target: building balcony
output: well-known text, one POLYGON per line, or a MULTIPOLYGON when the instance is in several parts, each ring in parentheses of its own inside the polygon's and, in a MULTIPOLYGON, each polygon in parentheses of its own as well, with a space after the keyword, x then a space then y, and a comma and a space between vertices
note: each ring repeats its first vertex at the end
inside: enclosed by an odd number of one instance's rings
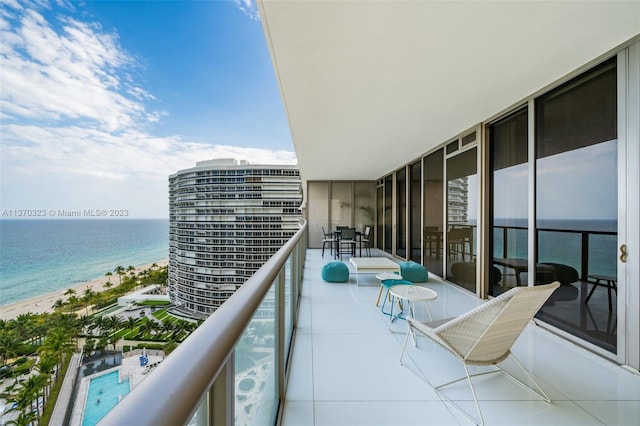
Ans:
MULTIPOLYGON (((421 371, 436 383, 443 383, 464 375, 463 365, 449 354, 425 338, 418 337, 417 347, 408 344, 410 360, 408 368, 400 365, 399 358, 407 329, 406 321, 396 320, 389 325, 389 317, 374 305, 380 284, 373 275, 360 275, 360 285, 356 287, 353 275, 348 285, 325 283, 320 276, 322 265, 329 260, 327 255, 322 259, 319 250, 308 250, 298 321, 289 380, 285 400, 282 425, 393 425, 423 424, 454 425, 471 424, 425 386, 413 372, 421 371)), ((640 377, 532 323, 525 330, 513 348, 514 354, 523 362, 552 400, 548 405, 505 377, 491 376, 474 382, 486 425, 591 424, 633 424, 640 415, 640 377)), ((483 302, 463 289, 430 275, 427 286, 438 293, 438 298, 428 304, 434 320, 459 315, 483 302)), ((466 409, 473 410, 473 402, 467 383, 461 382, 451 390, 450 397, 466 409)), ((416 316, 425 316, 425 309, 417 306, 416 316)), ((505 367, 514 367, 506 360, 505 367)))
MULTIPOLYGON (((404 368, 399 359, 407 328, 406 321, 398 318, 392 322, 375 304, 380 286, 374 275, 361 275, 357 286, 354 274, 345 284, 325 283, 321 277, 321 269, 326 262, 333 260, 327 252, 322 259, 321 250, 306 249, 306 234, 295 243, 291 241, 242 288, 136 388, 103 420, 103 424, 190 424, 373 425, 424 424, 454 425, 470 423, 422 383, 418 375, 423 373, 437 384, 465 375, 462 365, 447 353, 424 338, 418 337, 416 346, 409 342, 404 368)), ((631 371, 574 344, 531 322, 516 343, 512 350, 551 398, 551 403, 542 402, 502 375, 484 376, 473 381, 486 424, 581 424, 635 424, 640 416, 640 376, 631 371)), ((438 293, 437 299, 428 303, 433 319, 456 316, 483 302, 463 289, 431 275, 427 286, 438 293)), ((465 381, 450 388, 448 396, 465 409, 473 409, 473 401, 465 381)), ((426 316, 426 309, 418 304, 415 311, 417 317, 426 316)), ((387 255, 375 249, 373 255, 387 255)), ((513 367, 508 359, 505 368, 513 367)))

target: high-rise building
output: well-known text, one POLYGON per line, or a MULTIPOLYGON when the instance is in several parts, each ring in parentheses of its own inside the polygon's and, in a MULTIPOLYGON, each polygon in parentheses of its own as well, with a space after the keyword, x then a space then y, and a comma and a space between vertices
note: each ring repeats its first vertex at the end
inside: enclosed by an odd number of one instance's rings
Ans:
POLYGON ((195 318, 204 318, 213 312, 225 301, 287 241, 296 233, 301 215, 299 208, 302 200, 300 174, 296 165, 251 165, 247 162, 233 159, 218 159, 196 163, 196 167, 180 171, 169 177, 169 294, 172 302, 181 311, 195 318))

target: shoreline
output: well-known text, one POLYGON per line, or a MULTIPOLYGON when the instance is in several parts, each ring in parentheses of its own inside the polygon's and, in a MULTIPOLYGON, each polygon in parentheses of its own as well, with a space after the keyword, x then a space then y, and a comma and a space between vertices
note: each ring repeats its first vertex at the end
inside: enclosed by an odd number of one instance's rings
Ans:
MULTIPOLYGON (((104 284, 110 279, 106 275, 86 282, 81 283, 48 293, 6 305, 0 306, 0 320, 8 320, 13 319, 22 314, 30 312, 37 314, 47 312, 54 312, 53 306, 58 299, 66 300, 68 298, 63 294, 70 289, 74 289, 77 295, 81 296, 88 287, 95 292, 100 292, 105 291, 104 284)), ((136 274, 149 267, 154 263, 161 267, 168 265, 168 257, 158 261, 136 266, 134 271, 136 274)), ((115 274, 111 278, 111 282, 115 284, 119 282, 119 277, 115 274)))

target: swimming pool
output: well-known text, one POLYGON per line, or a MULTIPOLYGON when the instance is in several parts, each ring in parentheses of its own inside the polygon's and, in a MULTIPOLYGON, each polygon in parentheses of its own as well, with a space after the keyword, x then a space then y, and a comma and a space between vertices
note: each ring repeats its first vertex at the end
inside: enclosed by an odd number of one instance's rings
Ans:
POLYGON ((109 370, 122 364, 122 353, 115 353, 99 359, 92 362, 88 362, 82 365, 78 376, 80 379, 84 377, 91 376, 106 370, 109 370))
POLYGON ((88 392, 83 415, 82 426, 93 426, 97 424, 119 401, 123 397, 129 392, 130 386, 128 378, 122 381, 122 383, 118 383, 119 371, 117 370, 106 374, 92 378, 89 385, 88 392))

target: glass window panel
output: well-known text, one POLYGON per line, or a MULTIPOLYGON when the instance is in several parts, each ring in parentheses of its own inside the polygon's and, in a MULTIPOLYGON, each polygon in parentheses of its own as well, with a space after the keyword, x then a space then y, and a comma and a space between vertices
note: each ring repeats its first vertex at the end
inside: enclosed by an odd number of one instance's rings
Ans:
POLYGON ((410 182, 410 201, 409 199, 410 208, 409 212, 410 216, 410 228, 409 232, 410 238, 410 259, 418 263, 421 263, 421 238, 422 233, 421 226, 422 219, 421 210, 421 190, 422 186, 421 165, 421 161, 418 161, 410 166, 411 179, 410 182))
MULTIPOLYGON (((285 281, 284 289, 285 293, 284 300, 285 305, 284 308, 284 334, 285 346, 284 350, 286 354, 288 354, 291 346, 291 341, 293 334, 293 315, 292 311, 293 299, 293 287, 294 283, 293 270, 293 264, 295 257, 295 250, 294 253, 290 255, 284 267, 285 281)), ((287 360, 289 357, 285 357, 287 360)))
POLYGON ((444 210, 444 150, 440 149, 424 157, 424 243, 423 252, 424 256, 423 263, 429 271, 434 273, 439 276, 444 276, 443 261, 443 240, 444 218, 443 214, 444 210))
POLYGON ((616 328, 617 298, 614 291, 610 300, 606 287, 596 287, 594 275, 606 275, 612 282, 616 282, 617 212, 617 89, 616 62, 613 58, 563 85, 536 100, 536 202, 537 250, 538 262, 553 265, 551 272, 537 267, 536 283, 543 283, 559 280, 562 285, 538 314, 543 320, 615 354, 617 342, 616 328))
POLYGON ((386 176, 384 182, 384 250, 390 254, 392 251, 392 215, 393 193, 393 180, 392 176, 386 176))
POLYGON ((447 278, 451 281, 471 291, 476 292, 476 282, 475 247, 477 223, 478 191, 477 158, 477 149, 474 148, 447 159, 447 261, 448 265, 447 278))
POLYGON ((463 137, 462 138, 461 140, 462 146, 465 146, 476 141, 476 131, 473 132, 463 137))
POLYGON ((610 60, 541 97, 536 102, 536 112, 537 159, 611 140, 617 139, 617 93, 616 62, 615 57, 610 60))
POLYGON ((275 359, 276 350, 275 325, 276 292, 273 284, 242 336, 235 349, 235 425, 251 426, 258 425, 273 425, 276 419, 278 406, 277 389, 277 375, 275 359))
POLYGON ((527 159, 528 145, 528 109, 523 109, 512 114, 491 125, 489 129, 490 152, 491 216, 490 251, 493 255, 493 266, 490 270, 488 294, 495 296, 519 284, 526 284, 526 276, 520 276, 520 268, 513 265, 528 263, 528 163, 527 159))
POLYGON ((407 229, 406 212, 407 214, 406 205, 406 186, 407 182, 406 177, 406 169, 402 168, 396 172, 396 206, 397 210, 396 215, 396 255, 402 258, 406 258, 406 235, 407 229))
POLYGON ((375 247, 381 249, 383 248, 384 230, 384 186, 378 186, 376 189, 376 195, 377 217, 377 225, 376 227, 377 231, 375 236, 376 238, 376 242, 375 247))

